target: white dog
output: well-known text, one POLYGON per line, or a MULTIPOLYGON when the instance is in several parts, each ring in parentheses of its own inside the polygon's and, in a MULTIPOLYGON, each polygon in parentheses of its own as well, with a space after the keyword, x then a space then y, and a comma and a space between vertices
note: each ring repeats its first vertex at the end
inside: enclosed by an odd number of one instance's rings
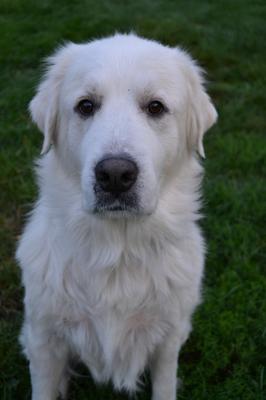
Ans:
POLYGON ((88 366, 93 377, 99 382, 111 381, 116 389, 135 390, 146 367, 150 368, 153 390, 152 400, 174 400, 176 396, 176 376, 178 352, 190 333, 192 313, 200 301, 200 292, 204 261, 204 242, 198 225, 199 191, 202 171, 197 154, 204 155, 202 140, 204 132, 214 124, 217 114, 203 86, 202 72, 190 56, 180 49, 166 47, 158 43, 131 35, 120 35, 79 45, 69 43, 62 47, 49 59, 47 72, 30 106, 32 117, 44 135, 43 155, 38 162, 39 197, 18 247, 17 258, 22 268, 25 288, 25 318, 21 339, 26 354, 30 362, 33 400, 55 400, 59 394, 65 399, 68 379, 68 360, 76 356, 88 366))

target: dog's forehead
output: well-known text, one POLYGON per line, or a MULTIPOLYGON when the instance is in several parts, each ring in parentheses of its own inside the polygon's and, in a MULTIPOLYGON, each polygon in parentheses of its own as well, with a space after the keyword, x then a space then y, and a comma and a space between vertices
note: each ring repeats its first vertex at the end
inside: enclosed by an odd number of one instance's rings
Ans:
POLYGON ((90 65, 96 68, 109 68, 124 69, 128 70, 131 66, 135 69, 136 66, 154 68, 161 66, 161 68, 168 69, 172 66, 175 56, 174 50, 155 42, 133 36, 122 35, 118 35, 113 37, 96 41, 80 46, 80 60, 82 59, 90 65))
POLYGON ((118 86, 130 89, 132 87, 145 89, 159 86, 167 88, 175 84, 181 86, 181 72, 178 66, 177 53, 175 50, 154 42, 138 38, 134 36, 120 36, 96 41, 83 45, 79 45, 79 50, 69 65, 67 82, 77 87, 89 85, 90 87, 94 87, 96 91, 98 87, 106 87, 110 88, 112 84, 117 88, 118 86))

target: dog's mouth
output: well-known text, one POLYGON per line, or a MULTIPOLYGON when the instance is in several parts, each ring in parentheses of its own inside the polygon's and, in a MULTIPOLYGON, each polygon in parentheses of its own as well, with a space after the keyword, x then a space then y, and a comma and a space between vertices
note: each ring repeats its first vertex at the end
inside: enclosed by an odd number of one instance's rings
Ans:
POLYGON ((112 217, 121 217, 133 215, 137 215, 141 213, 137 202, 135 198, 119 199, 114 199, 116 200, 109 199, 109 201, 108 202, 106 198, 104 199, 98 199, 98 200, 95 205, 94 209, 94 213, 96 214, 105 215, 112 217))
POLYGON ((127 215, 135 215, 140 213, 138 198, 135 192, 129 193, 124 193, 117 196, 112 195, 114 194, 106 193, 97 193, 96 200, 94 208, 94 214, 108 214, 109 216, 120 217, 127 215))

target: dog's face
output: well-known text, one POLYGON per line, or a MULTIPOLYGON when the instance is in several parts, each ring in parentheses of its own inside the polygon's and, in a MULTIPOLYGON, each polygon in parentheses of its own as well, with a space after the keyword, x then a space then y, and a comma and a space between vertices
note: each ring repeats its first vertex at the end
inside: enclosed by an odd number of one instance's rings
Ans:
POLYGON ((117 35, 117 36, 82 45, 69 44, 57 52, 49 61, 50 65, 47 75, 31 104, 32 115, 45 136, 43 152, 47 151, 50 143, 54 143, 55 150, 68 175, 79 181, 83 196, 83 207, 89 212, 114 217, 149 214, 155 210, 160 194, 177 172, 179 160, 189 157, 197 150, 203 156, 202 135, 216 120, 216 112, 203 88, 200 71, 188 55, 180 50, 167 48, 157 43, 142 39, 132 35, 117 35))

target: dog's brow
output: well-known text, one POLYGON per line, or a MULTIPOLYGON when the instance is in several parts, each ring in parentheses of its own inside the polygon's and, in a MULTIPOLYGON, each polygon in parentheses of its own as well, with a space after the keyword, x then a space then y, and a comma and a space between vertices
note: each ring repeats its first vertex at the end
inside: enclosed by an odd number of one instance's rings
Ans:
POLYGON ((77 101, 79 101, 85 98, 88 98, 96 102, 97 103, 101 103, 103 98, 104 97, 100 94, 96 92, 98 91, 95 89, 88 89, 84 90, 83 94, 82 94, 78 97, 77 101))
POLYGON ((151 87, 146 87, 139 96, 139 98, 140 104, 145 105, 150 101, 153 100, 157 100, 163 102, 166 106, 168 103, 168 102, 166 94, 161 90, 155 89, 151 87))

